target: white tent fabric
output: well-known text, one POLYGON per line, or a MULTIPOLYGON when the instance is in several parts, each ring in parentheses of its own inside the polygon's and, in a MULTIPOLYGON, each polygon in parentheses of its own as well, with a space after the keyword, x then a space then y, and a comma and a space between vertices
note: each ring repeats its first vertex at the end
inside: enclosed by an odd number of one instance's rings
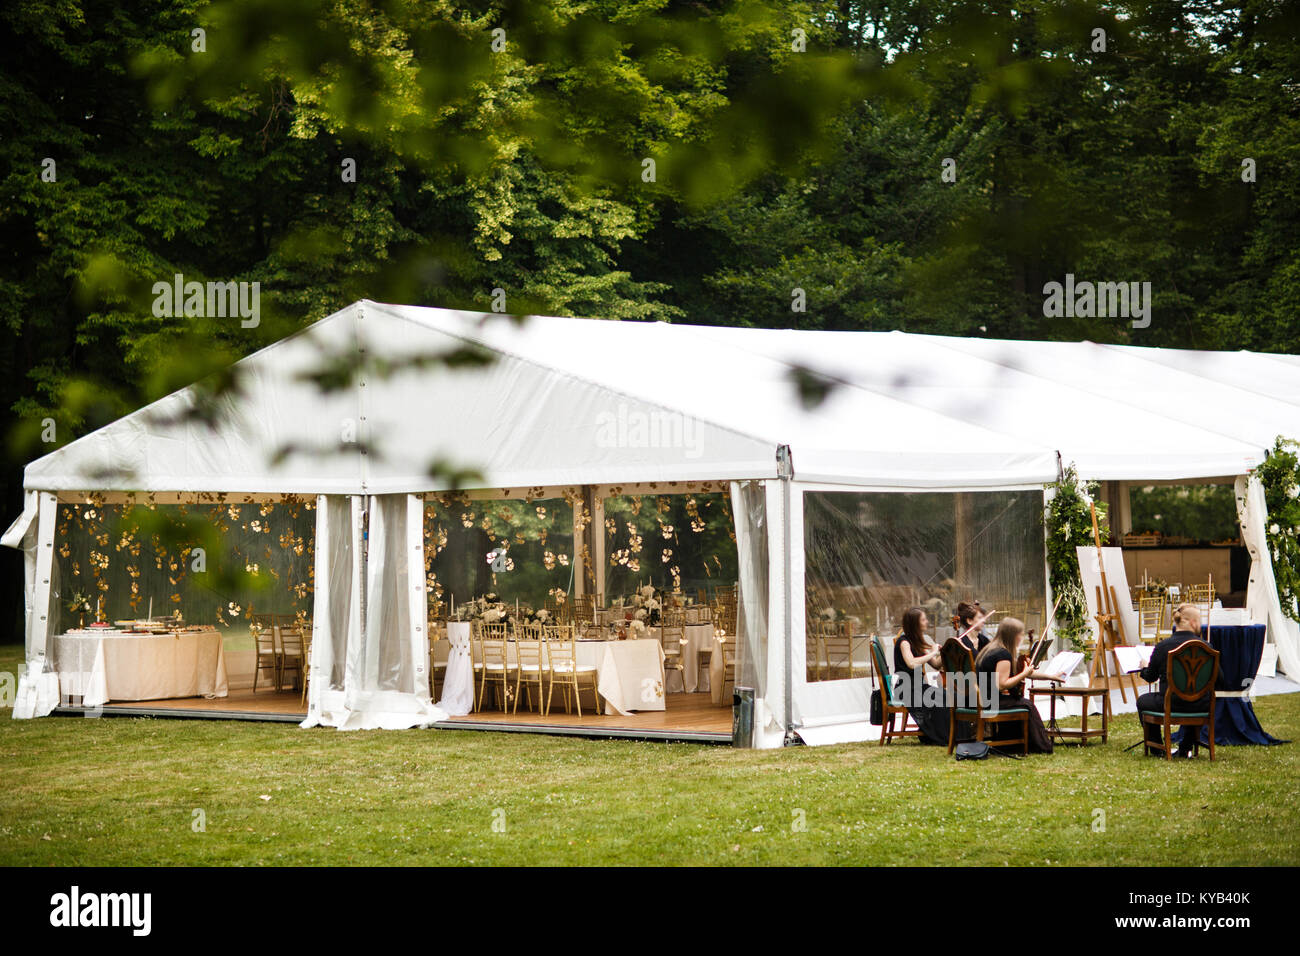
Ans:
POLYGON ((1265 530, 1267 512, 1263 487, 1259 477, 1238 476, 1236 483, 1239 520, 1244 540, 1252 558, 1252 569, 1249 581, 1246 604, 1251 620, 1267 622, 1271 636, 1278 649, 1279 662, 1287 674, 1293 677, 1300 676, 1300 624, 1283 613, 1265 530))
POLYGON ((29 464, 25 486, 45 490, 135 490, 381 494, 430 490, 429 466, 435 459, 481 471, 489 488, 662 480, 775 478, 775 448, 789 444, 800 479, 895 487, 1008 487, 1052 480, 1060 457, 1091 479, 1142 480, 1235 476, 1259 463, 1272 438, 1300 422, 1300 373, 1293 362, 1249 353, 1195 353, 1074 343, 1014 342, 904 334, 748 329, 534 317, 521 325, 507 317, 360 302, 238 363, 242 395, 222 399, 227 418, 214 430, 182 417, 194 394, 185 389, 29 464), (304 376, 329 358, 362 353, 367 363, 351 386, 323 396, 304 376), (467 347, 485 349, 498 360, 486 367, 428 372, 421 360, 467 347), (840 386, 817 408, 803 408, 790 384, 795 367, 840 386), (271 466, 276 450, 296 452, 271 466))
MULTIPOLYGON (((1262 461, 1276 434, 1293 434, 1300 419, 1300 362, 1296 357, 1043 342, 1016 342, 907 334, 749 329, 537 317, 526 319, 360 301, 237 363, 238 390, 220 399, 221 419, 213 428, 189 416, 198 392, 187 388, 28 464, 24 485, 40 502, 4 539, 32 543, 28 673, 44 674, 53 519, 57 493, 132 491, 319 495, 315 625, 308 726, 409 726, 439 717, 428 696, 421 584, 416 558, 418 494, 450 487, 431 464, 478 470, 484 489, 515 489, 701 480, 763 483, 768 555, 766 690, 755 723, 781 738, 790 712, 811 725, 857 720, 866 709, 866 692, 854 682, 826 682, 795 699, 790 685, 799 678, 803 595, 801 489, 821 486, 880 491, 1033 488, 1057 478, 1061 464, 1076 463, 1083 478, 1129 482, 1243 476, 1262 461), (309 374, 342 357, 362 360, 351 383, 322 395, 309 374), (834 386, 823 403, 805 407, 793 385, 795 375, 834 386), (448 369, 429 360, 467 349, 482 351, 494 362, 448 369), (777 464, 784 449, 793 468, 777 464)), ((1269 612, 1283 665, 1300 659, 1300 633, 1269 612)), ((1268 555, 1256 543, 1258 575, 1268 555)), ((751 581, 759 565, 741 563, 751 581)), ((1251 527, 1264 517, 1250 506, 1251 527)))

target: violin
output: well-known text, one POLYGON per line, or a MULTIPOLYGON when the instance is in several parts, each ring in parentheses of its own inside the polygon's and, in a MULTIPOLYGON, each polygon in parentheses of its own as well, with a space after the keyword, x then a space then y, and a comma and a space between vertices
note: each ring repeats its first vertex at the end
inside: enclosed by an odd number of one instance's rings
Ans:
MULTIPOLYGON (((1017 672, 1023 671, 1026 666, 1031 662, 1032 658, 1031 653, 1021 653, 1017 659, 1016 668, 1017 672)), ((1035 633, 1033 628, 1026 630, 1026 636, 1031 652, 1033 648, 1035 639, 1035 633)))

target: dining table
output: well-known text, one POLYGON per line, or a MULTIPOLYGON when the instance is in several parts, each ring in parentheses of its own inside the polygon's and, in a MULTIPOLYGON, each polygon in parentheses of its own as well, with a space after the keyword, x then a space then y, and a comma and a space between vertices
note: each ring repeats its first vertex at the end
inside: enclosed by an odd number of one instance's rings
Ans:
MULTIPOLYGON (((647 638, 619 640, 575 640, 574 655, 579 666, 595 666, 597 674, 597 689, 605 705, 605 713, 628 716, 638 711, 665 711, 665 675, 663 650, 658 640, 647 638)), ((434 662, 448 664, 448 681, 451 673, 452 640, 438 640, 433 645, 434 662)), ((510 640, 507 644, 507 663, 513 666, 517 660, 515 642, 510 640)), ((471 669, 474 663, 481 663, 481 649, 471 641, 470 650, 471 669)), ((543 664, 549 666, 548 655, 543 664)))

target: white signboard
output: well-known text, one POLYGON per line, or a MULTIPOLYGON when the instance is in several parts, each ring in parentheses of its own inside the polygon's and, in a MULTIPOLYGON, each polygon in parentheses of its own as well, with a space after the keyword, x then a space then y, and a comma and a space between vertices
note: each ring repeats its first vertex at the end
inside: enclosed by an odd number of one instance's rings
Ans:
MULTIPOLYGON (((1117 547, 1101 548, 1107 582, 1112 590, 1119 608, 1122 627, 1120 631, 1126 644, 1135 645, 1140 643, 1137 612, 1132 608, 1131 595, 1121 549, 1117 547)), ((1097 595, 1102 583, 1101 568, 1096 547, 1076 547, 1083 587, 1086 598, 1093 640, 1097 640, 1098 632, 1096 616, 1099 612, 1097 595)))

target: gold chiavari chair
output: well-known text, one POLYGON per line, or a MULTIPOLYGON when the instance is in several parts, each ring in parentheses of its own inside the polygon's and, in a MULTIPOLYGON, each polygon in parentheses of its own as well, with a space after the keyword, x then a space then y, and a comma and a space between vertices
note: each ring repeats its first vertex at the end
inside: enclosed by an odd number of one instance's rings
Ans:
POLYGON ((664 662, 665 670, 676 669, 682 676, 684 691, 684 658, 687 651, 685 612, 680 608, 667 608, 662 611, 659 634, 665 660, 664 662))
POLYGON ((600 715, 601 701, 598 685, 598 674, 595 665, 580 665, 576 659, 576 646, 573 624, 546 627, 546 643, 549 661, 549 690, 547 695, 546 708, 549 713, 555 687, 557 683, 563 687, 566 713, 570 710, 569 700, 571 691, 580 719, 581 715, 581 692, 583 683, 589 679, 595 700, 596 714, 600 715))
POLYGON ((282 682, 281 677, 281 659, 276 647, 275 632, 273 626, 265 626, 256 620, 249 626, 255 642, 255 674, 253 692, 256 693, 258 681, 263 670, 269 669, 272 673, 276 690, 280 690, 282 682))
POLYGON ((488 682, 501 687, 500 706, 503 711, 507 709, 509 696, 508 627, 505 623, 486 623, 475 621, 472 628, 472 640, 478 647, 474 666, 479 678, 475 710, 481 711, 488 682))
POLYGON ((1183 599, 1184 602, 1196 605, 1200 613, 1201 623, 1208 628, 1210 621, 1211 612, 1216 596, 1215 588, 1211 579, 1205 584, 1187 586, 1183 599))
POLYGON ((1142 644, 1156 644, 1169 633, 1164 630, 1165 599, 1162 595, 1152 597, 1140 597, 1138 601, 1138 614, 1139 636, 1142 644))
POLYGON ((569 623, 568 619, 568 615, 571 605, 568 601, 561 602, 554 597, 548 595, 544 601, 544 609, 548 612, 551 621, 558 624, 569 623))
POLYGON ((806 648, 806 666, 807 680, 811 682, 819 682, 826 679, 825 672, 826 657, 821 638, 821 622, 810 618, 806 622, 805 640, 806 648))
POLYGON ((298 685, 297 681, 302 680, 304 673, 305 652, 303 632, 300 626, 296 624, 282 625, 278 628, 280 642, 281 672, 281 684, 285 680, 287 672, 292 671, 296 672, 295 683, 291 686, 297 690, 298 685))
POLYGON ((577 635, 582 637, 599 636, 595 620, 595 602, 593 597, 589 595, 583 595, 573 599, 572 620, 568 622, 572 624, 577 635))
POLYGON ((516 627, 514 644, 516 655, 513 671, 515 676, 514 702, 512 712, 517 713, 518 702, 522 690, 528 694, 528 708, 532 707, 532 686, 536 684, 538 712, 544 717, 546 713, 546 702, 543 696, 543 690, 548 671, 548 661, 545 625, 533 623, 523 623, 516 627))
POLYGON ((855 664, 852 653, 853 647, 851 623, 847 622, 822 622, 820 637, 825 655, 827 679, 843 679, 867 675, 870 671, 867 663, 855 664))
POLYGON ((734 628, 722 636, 717 651, 723 654, 724 671, 723 676, 723 696, 724 706, 730 706, 726 693, 726 687, 729 683, 734 689, 736 670, 736 656, 737 638, 734 628))

